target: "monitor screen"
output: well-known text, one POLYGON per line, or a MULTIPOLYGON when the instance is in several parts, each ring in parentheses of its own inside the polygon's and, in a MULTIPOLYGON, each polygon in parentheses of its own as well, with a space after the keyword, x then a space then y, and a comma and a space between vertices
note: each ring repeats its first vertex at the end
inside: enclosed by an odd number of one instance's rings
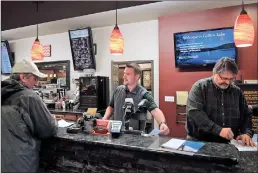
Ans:
POLYGON ((2 74, 10 74, 12 71, 12 59, 10 55, 8 42, 6 41, 1 41, 1 70, 2 74))
POLYGON ((223 28, 207 30, 196 31, 188 32, 174 33, 174 39, 175 59, 175 63, 176 67, 208 66, 213 66, 220 58, 225 57, 229 57, 237 61, 237 49, 234 44, 233 27, 228 28, 223 28))
POLYGON ((89 26, 88 28, 84 28, 72 30, 69 30, 69 35, 71 50, 73 60, 74 70, 94 69, 96 69, 95 54, 94 56, 93 47, 93 41, 91 29, 89 26))

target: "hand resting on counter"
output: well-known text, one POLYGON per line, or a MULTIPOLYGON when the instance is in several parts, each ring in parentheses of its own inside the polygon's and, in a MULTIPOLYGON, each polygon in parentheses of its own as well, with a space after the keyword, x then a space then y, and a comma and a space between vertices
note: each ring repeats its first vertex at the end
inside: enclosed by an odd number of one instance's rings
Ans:
POLYGON ((249 135, 245 134, 244 134, 237 136, 236 140, 239 141, 237 140, 241 140, 243 145, 255 147, 256 146, 252 139, 249 135))
MULTIPOLYGON (((238 135, 236 138, 237 142, 238 140, 242 140, 242 143, 243 145, 255 147, 256 146, 254 142, 253 142, 251 137, 250 136, 246 134, 241 134, 243 135, 238 135)), ((226 139, 230 140, 234 139, 234 135, 231 129, 232 128, 222 128, 221 133, 220 131, 220 136, 226 139)))
POLYGON ((167 125, 165 124, 161 124, 160 127, 160 135, 167 135, 171 132, 170 131, 167 125))

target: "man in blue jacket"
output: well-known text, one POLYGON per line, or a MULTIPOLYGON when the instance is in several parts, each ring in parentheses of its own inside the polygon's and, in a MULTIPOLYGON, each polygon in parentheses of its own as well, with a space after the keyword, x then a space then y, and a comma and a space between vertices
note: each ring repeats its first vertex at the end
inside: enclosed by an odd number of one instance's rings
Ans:
POLYGON ((1 106, 2 111, 1 114, 1 137, 2 141, 1 148, 1 172, 37 172, 39 163, 40 140, 46 138, 53 136, 57 131, 57 124, 55 119, 50 113, 42 100, 32 89, 38 83, 38 79, 46 76, 42 73, 40 73, 36 65, 31 61, 27 60, 23 60, 15 64, 13 68, 13 73, 10 78, 1 82, 1 95, 2 99, 1 106))

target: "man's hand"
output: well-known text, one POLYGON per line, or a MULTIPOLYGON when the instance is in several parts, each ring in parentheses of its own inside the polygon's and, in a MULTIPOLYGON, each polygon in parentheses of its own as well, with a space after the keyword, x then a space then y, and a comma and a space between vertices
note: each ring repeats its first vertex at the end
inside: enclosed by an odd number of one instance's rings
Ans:
POLYGON ((56 115, 52 114, 53 118, 56 120, 60 120, 64 119, 64 115, 56 115))
POLYGON ((221 133, 220 131, 220 136, 229 140, 233 139, 234 135, 231 129, 232 128, 222 128, 221 133))
POLYGON ((102 120, 109 120, 105 117, 107 116, 103 116, 102 120))
POLYGON ((256 146, 254 142, 252 140, 250 136, 246 134, 242 134, 242 135, 237 136, 236 140, 239 141, 237 140, 242 140, 242 144, 245 145, 255 147, 256 146))
POLYGON ((167 125, 163 123, 160 125, 160 135, 168 135, 170 131, 167 125))
POLYGON ((53 114, 51 114, 54 119, 56 119, 56 116, 53 114))

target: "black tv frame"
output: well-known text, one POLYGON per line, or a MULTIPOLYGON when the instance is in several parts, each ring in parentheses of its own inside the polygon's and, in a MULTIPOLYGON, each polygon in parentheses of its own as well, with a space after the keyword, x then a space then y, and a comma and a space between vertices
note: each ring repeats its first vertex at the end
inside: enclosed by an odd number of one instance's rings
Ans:
MULTIPOLYGON (((90 46, 89 44, 90 48, 90 52, 92 57, 93 65, 95 67, 93 67, 96 71, 96 62, 95 55, 96 53, 94 51, 94 46, 96 47, 96 45, 94 45, 93 41, 92 32, 91 27, 83 27, 85 28, 80 28, 68 30, 69 39, 70 45, 72 56, 74 71, 81 71, 85 70, 81 68, 77 68, 75 65, 75 60, 73 51, 72 46, 72 42, 70 34, 71 31, 86 30, 84 29, 88 30, 89 36, 90 46)), ((96 52, 96 48, 95 49, 96 52)))
MULTIPOLYGON (((10 60, 11 67, 13 67, 15 62, 14 59, 14 53, 12 52, 11 51, 9 43, 7 40, 1 40, 1 43, 4 42, 6 46, 9 57, 9 62, 10 60)), ((3 73, 1 68, 1 74, 6 75, 12 74, 10 73, 3 73)), ((2 59, 1 60, 2 62, 2 59)))
MULTIPOLYGON (((174 53, 175 67, 178 68, 187 68, 187 67, 191 68, 198 67, 213 68, 215 64, 214 62, 214 64, 202 65, 178 65, 176 59, 176 39, 175 35, 178 34, 182 34, 195 32, 199 32, 212 31, 217 30, 230 29, 234 29, 234 27, 224 27, 220 28, 210 29, 201 30, 189 31, 181 32, 173 33, 174 47, 174 53)), ((237 65, 238 63, 238 49, 235 45, 235 50, 236 56, 235 61, 237 65)))

